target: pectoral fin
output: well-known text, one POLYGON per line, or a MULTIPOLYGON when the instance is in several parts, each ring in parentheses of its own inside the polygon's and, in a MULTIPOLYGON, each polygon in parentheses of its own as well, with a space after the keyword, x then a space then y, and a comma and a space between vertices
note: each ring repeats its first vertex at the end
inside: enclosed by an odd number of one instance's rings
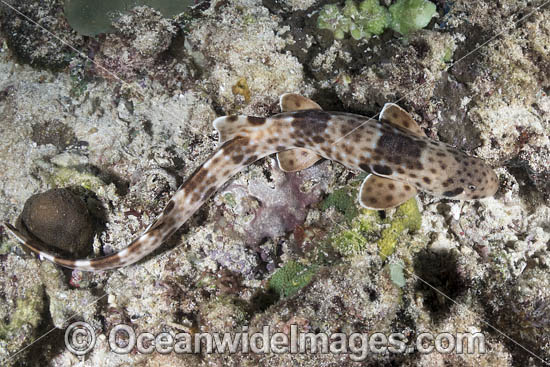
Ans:
POLYGON ((426 135, 417 123, 408 112, 403 109, 397 105, 392 103, 386 103, 383 108, 380 114, 379 120, 384 123, 388 123, 395 126, 402 128, 409 131, 414 135, 422 137, 425 137, 426 135))
MULTIPOLYGON (((282 171, 293 172, 302 170, 311 166, 321 159, 322 157, 311 151, 301 148, 297 148, 277 153, 277 160, 282 171)), ((282 112, 287 112, 301 110, 315 109, 319 110, 323 109, 318 104, 311 100, 298 94, 291 93, 287 93, 280 96, 280 107, 282 112)))
POLYGON ((359 202, 363 207, 371 209, 388 209, 400 205, 415 195, 416 195, 417 191, 414 187, 406 183, 370 174, 364 181, 361 187, 359 195, 359 202))
POLYGON ((280 169, 286 172, 293 172, 302 170, 311 166, 317 162, 317 161, 322 158, 315 153, 306 149, 298 148, 288 150, 277 153, 277 159, 280 169))

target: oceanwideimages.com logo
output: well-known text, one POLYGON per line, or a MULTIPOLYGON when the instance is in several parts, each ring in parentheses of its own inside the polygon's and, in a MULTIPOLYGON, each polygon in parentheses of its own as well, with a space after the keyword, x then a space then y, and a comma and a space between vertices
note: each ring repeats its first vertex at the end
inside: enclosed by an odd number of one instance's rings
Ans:
MULTIPOLYGON (((312 354, 319 353, 348 354, 353 361, 362 361, 371 353, 412 353, 416 351, 422 353, 438 352, 444 354, 454 353, 481 354, 485 353, 485 339, 482 333, 445 333, 433 334, 425 332, 420 334, 410 342, 403 333, 386 334, 377 332, 371 334, 365 333, 312 333, 299 331, 297 325, 290 325, 290 333, 276 332, 271 334, 269 326, 263 326, 262 331, 250 332, 245 325, 242 332, 230 333, 178 333, 162 332, 155 334, 148 332, 137 333, 130 325, 120 324, 113 327, 108 334, 109 349, 118 354, 127 354, 136 351, 142 354, 150 354, 155 352, 163 354, 174 353, 186 354, 195 353, 253 353, 260 354, 275 353, 312 354)), ((77 355, 84 355, 92 350, 96 342, 96 331, 86 322, 74 322, 65 331, 65 343, 68 350, 77 355)))

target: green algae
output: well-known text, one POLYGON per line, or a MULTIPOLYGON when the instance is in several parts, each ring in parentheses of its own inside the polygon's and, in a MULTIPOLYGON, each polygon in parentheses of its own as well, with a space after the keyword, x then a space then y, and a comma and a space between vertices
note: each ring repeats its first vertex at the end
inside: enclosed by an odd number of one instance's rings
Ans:
MULTIPOLYGON (((81 75, 77 73, 73 73, 71 69, 70 80, 71 78, 71 88, 69 92, 70 96, 74 98, 79 98, 79 97, 84 95, 87 90, 88 86, 88 80, 81 75)), ((88 64, 87 61, 86 64, 88 64)))
POLYGON ((321 11, 318 18, 318 27, 321 29, 327 29, 333 31, 335 39, 343 39, 346 33, 350 33, 351 37, 357 40, 364 38, 368 39, 373 35, 380 35, 390 23, 390 16, 388 10, 384 7, 380 5, 378 0, 365 0, 358 5, 352 0, 347 0, 342 10, 337 6, 333 4, 326 5, 321 11))
POLYGON ((332 246, 341 256, 353 256, 362 253, 370 242, 376 241, 378 237, 377 223, 380 223, 380 217, 376 210, 361 209, 357 216, 350 220, 350 229, 346 229, 335 234, 329 238, 332 246))
POLYGON ((227 193, 222 196, 223 201, 231 208, 235 208, 237 205, 237 203, 234 194, 230 193, 227 193))
POLYGON ((346 257, 361 254, 367 247, 369 243, 376 242, 382 258, 385 259, 393 253, 396 245, 401 235, 406 231, 413 232, 418 230, 421 225, 421 215, 414 197, 397 208, 392 218, 381 219, 378 211, 365 209, 358 210, 356 215, 349 220, 349 229, 345 229, 337 232, 331 235, 329 240, 333 248, 341 255, 346 257), (386 227, 380 232, 379 228, 382 226, 386 227))
POLYGON ((445 52, 443 56, 443 62, 447 63, 451 61, 454 53, 454 49, 451 47, 446 47, 445 50, 445 52))
POLYGON ((97 193, 101 188, 105 187, 105 183, 97 177, 90 173, 84 172, 80 172, 74 169, 66 167, 58 167, 48 178, 48 183, 53 187, 81 186, 90 191, 97 193))
POLYGON ((319 14, 318 21, 318 29, 327 29, 333 32, 335 39, 343 39, 345 35, 349 30, 349 26, 350 20, 345 16, 341 12, 338 6, 333 4, 326 4, 321 10, 319 14))
POLYGON ((318 269, 318 265, 307 266, 295 261, 289 261, 281 268, 274 273, 269 280, 268 284, 268 288, 278 294, 280 298, 290 297, 299 291, 300 289, 309 284, 318 269))
POLYGON ((414 232, 420 229, 422 218, 415 198, 411 198, 406 202, 398 207, 393 217, 389 222, 389 226, 382 231, 380 239, 377 244, 380 252, 383 259, 385 259, 393 253, 399 237, 407 230, 410 232, 414 232))
POLYGON ((407 35, 428 25, 431 19, 436 14, 436 5, 430 1, 424 0, 398 0, 395 4, 391 5, 389 9, 392 18, 390 27, 395 31, 403 35, 407 35))
POLYGON ((384 30, 389 24, 391 19, 388 10, 379 4, 378 0, 366 0, 360 3, 358 8, 353 0, 347 0, 343 9, 343 14, 350 19, 349 31, 351 36, 356 40, 364 38, 368 40, 373 35, 377 35, 382 34, 384 30))
POLYGON ((4 255, 8 254, 11 250, 12 246, 14 245, 12 241, 3 241, 5 242, 0 242, 0 255, 4 255))
POLYGON ((317 20, 318 29, 326 29, 332 31, 335 39, 344 39, 347 33, 355 40, 363 39, 368 40, 374 35, 381 35, 388 27, 403 35, 407 35, 428 25, 431 19, 436 14, 436 5, 426 0, 399 0, 388 8, 379 4, 379 0, 365 0, 358 4, 352 0, 347 0, 343 8, 333 4, 327 4, 320 11, 317 20))
POLYGON ((17 331, 25 325, 30 324, 34 330, 38 326, 42 319, 41 314, 44 308, 43 289, 42 284, 36 285, 29 289, 26 297, 17 298, 15 308, 8 322, 5 320, 0 320, 0 338, 2 339, 9 338, 12 333, 17 331))
POLYGON ((355 199, 357 195, 357 191, 347 188, 342 188, 336 190, 332 193, 327 196, 320 205, 320 209, 324 211, 332 207, 342 213, 348 222, 357 216, 359 212, 355 204, 355 199))

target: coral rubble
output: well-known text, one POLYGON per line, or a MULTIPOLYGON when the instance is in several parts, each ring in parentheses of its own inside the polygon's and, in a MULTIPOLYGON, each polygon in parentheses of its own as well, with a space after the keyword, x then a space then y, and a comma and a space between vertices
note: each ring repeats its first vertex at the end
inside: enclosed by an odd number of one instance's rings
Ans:
MULTIPOLYGON (((383 212, 361 209, 355 198, 364 176, 326 159, 300 172, 284 173, 272 157, 256 162, 235 176, 157 251, 136 264, 112 272, 88 273, 66 270, 26 255, 0 225, 0 360, 2 365, 214 365, 295 365, 308 366, 349 364, 359 358, 363 365, 537 366, 550 359, 550 180, 550 42, 550 10, 542 0, 504 0, 499 2, 402 0, 329 1, 325 0, 244 0, 203 2, 170 19, 148 6, 136 7, 112 20, 112 33, 91 38, 77 34, 64 19, 62 1, 6 1, 40 24, 36 26, 8 7, 0 7, 0 219, 12 222, 34 194, 67 188, 85 199, 85 205, 67 197, 50 197, 44 209, 30 212, 66 225, 50 212, 55 210, 76 218, 88 211, 72 229, 85 238, 80 245, 67 250, 99 256, 124 248, 151 223, 180 184, 216 149, 217 136, 210 123, 221 114, 264 116, 279 112, 278 95, 296 91, 312 98, 326 109, 375 116, 386 102, 395 102, 410 112, 427 135, 484 159, 497 168, 501 188, 493 198, 463 202, 436 198, 423 193, 394 209, 383 212), (410 343, 423 333, 451 335, 463 333, 483 334, 486 353, 421 353, 413 348, 406 353, 280 353, 116 354, 109 349, 108 331, 120 323, 151 333, 256 332, 266 326, 287 336, 295 329, 315 334, 402 333, 410 343), (63 346, 63 329, 74 320, 87 322, 97 331, 97 344, 81 361, 63 346), (39 338, 51 329, 55 338, 39 338), (41 27, 64 39, 64 45, 41 27)), ((47 242, 72 242, 73 237, 49 232, 47 242)))

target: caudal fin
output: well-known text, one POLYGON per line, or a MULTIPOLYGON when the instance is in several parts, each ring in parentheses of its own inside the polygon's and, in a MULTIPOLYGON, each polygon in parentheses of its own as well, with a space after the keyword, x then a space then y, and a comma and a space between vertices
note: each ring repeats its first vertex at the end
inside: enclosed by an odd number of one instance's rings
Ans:
POLYGON ((24 234, 5 221, 3 224, 9 233, 17 239, 22 245, 40 258, 48 260, 65 267, 76 269, 92 271, 97 269, 92 267, 89 260, 72 260, 58 257, 44 250, 45 245, 39 241, 24 234))

